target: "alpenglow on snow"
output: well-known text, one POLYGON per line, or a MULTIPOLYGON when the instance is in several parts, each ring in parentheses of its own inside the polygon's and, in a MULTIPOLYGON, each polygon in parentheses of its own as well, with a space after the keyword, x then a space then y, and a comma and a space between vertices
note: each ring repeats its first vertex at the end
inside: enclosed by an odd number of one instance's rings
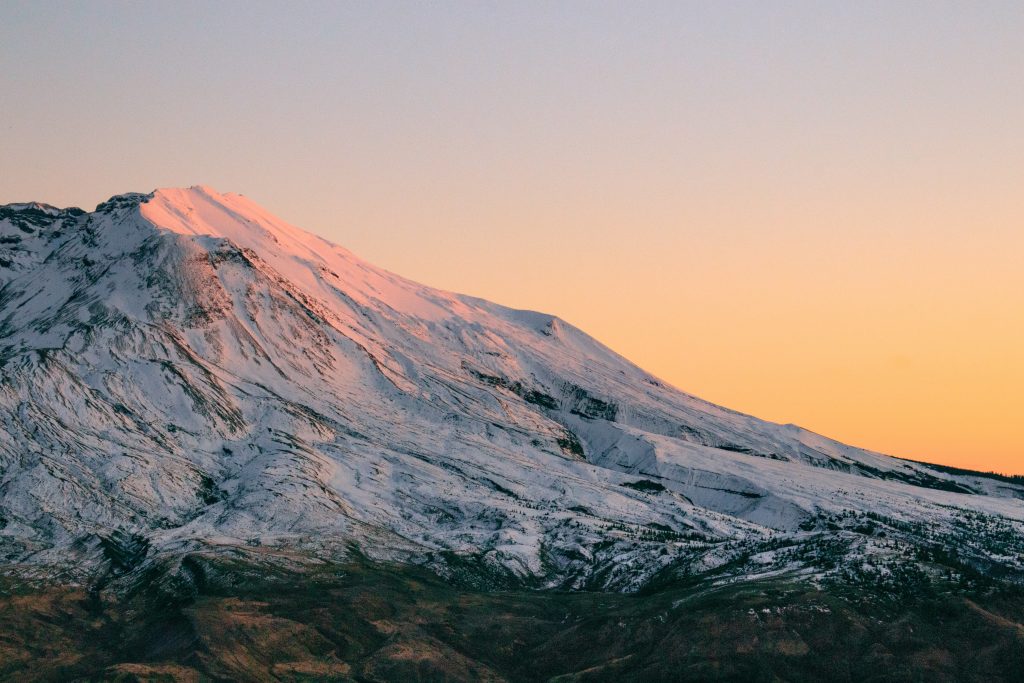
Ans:
POLYGON ((743 576, 789 573, 814 577, 841 570, 843 557, 863 567, 916 562, 915 547, 950 546, 978 569, 1023 574, 1024 486, 1007 478, 951 471, 849 447, 793 425, 774 424, 710 404, 667 385, 559 318, 422 286, 359 260, 351 252, 277 219, 245 197, 195 187, 116 196, 89 213, 34 203, 0 206, 0 552, 6 565, 83 573, 107 560, 113 543, 137 564, 193 552, 258 548, 312 559, 342 557, 356 549, 370 557, 430 565, 443 572, 452 558, 472 558, 481 567, 548 587, 637 589, 658 574, 696 575, 736 566, 743 576))

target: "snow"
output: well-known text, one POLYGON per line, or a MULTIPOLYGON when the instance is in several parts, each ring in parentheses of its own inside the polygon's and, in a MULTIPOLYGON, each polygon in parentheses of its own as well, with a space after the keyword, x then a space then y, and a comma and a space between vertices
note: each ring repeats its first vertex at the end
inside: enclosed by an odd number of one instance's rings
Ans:
MULTIPOLYGON (((668 386, 562 320, 420 285, 367 263, 345 250, 273 216, 247 198, 200 186, 117 196, 86 215, 47 211, 53 222, 28 235, 0 217, 0 235, 19 235, 16 245, 0 244, 0 552, 10 562, 40 565, 99 562, 94 540, 116 528, 148 538, 154 555, 181 553, 198 546, 241 547, 255 542, 333 557, 353 541, 371 556, 427 561, 438 549, 480 554, 513 572, 542 575, 552 584, 581 585, 604 568, 608 585, 631 589, 677 558, 706 569, 725 565, 728 544, 813 537, 829 515, 872 513, 908 525, 901 533, 926 539, 966 537, 973 528, 1024 531, 1024 487, 976 477, 959 477, 847 446, 791 425, 776 425, 702 401, 668 386), (650 529, 668 529, 688 541, 644 539, 650 529), (975 495, 941 490, 954 484, 971 488, 975 495), (642 479, 662 490, 630 488, 642 479)), ((1019 556, 978 540, 976 552, 1014 569, 1019 556)), ((767 564, 788 562, 781 553, 759 555, 767 564)))
POLYGON ((51 216, 58 216, 61 210, 51 205, 37 202, 28 202, 26 203, 12 203, 0 206, 0 209, 7 209, 16 212, 22 212, 32 210, 39 211, 51 216))

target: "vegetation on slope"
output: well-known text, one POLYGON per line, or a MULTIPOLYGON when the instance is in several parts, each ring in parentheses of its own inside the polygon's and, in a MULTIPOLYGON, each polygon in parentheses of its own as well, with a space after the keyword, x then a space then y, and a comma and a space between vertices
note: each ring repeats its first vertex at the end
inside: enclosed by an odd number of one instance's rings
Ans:
POLYGON ((706 582, 675 583, 637 594, 478 589, 444 580, 424 570, 356 559, 346 564, 297 569, 193 554, 176 567, 148 571, 125 590, 106 589, 98 600, 80 587, 35 586, 4 578, 0 595, 0 679, 45 680, 195 681, 199 680, 306 681, 517 681, 802 680, 865 681, 1011 680, 1024 670, 1024 591, 998 583, 984 583, 969 591, 938 582, 908 582, 901 590, 853 583, 812 584, 781 579, 710 587, 706 582))

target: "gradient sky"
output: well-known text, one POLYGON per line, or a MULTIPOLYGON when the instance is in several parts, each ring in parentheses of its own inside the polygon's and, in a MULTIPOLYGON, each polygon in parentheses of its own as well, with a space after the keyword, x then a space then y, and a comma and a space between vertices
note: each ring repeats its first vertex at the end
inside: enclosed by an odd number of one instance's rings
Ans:
POLYGON ((288 221, 334 240, 377 264, 429 284, 558 314, 676 386, 727 406, 892 454, 975 468, 1024 473, 1024 2, 735 2, 193 3, 5 2, 0 3, 0 203, 31 200, 90 208, 112 194, 202 183, 247 195, 288 221))

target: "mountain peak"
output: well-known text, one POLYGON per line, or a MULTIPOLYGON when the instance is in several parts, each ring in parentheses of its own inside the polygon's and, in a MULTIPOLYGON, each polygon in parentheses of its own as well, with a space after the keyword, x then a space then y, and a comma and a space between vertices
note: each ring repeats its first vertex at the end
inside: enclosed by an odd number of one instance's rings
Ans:
POLYGON ((227 239, 241 247, 282 256, 291 256, 316 261, 321 260, 318 254, 339 248, 317 236, 289 224, 242 195, 233 193, 222 193, 203 184, 185 188, 165 188, 154 190, 140 206, 141 216, 158 228, 185 235, 204 236, 227 239))
POLYGON ((32 202, 19 202, 0 205, 0 210, 15 213, 36 211, 53 216, 59 215, 62 209, 49 204, 34 201, 32 202))
POLYGON ((33 202, 17 202, 0 205, 0 217, 7 217, 14 218, 20 221, 50 220, 66 216, 75 216, 83 214, 83 210, 76 207, 61 208, 42 202, 31 201, 33 202))
MULTIPOLYGON (((715 406, 667 386, 562 320, 430 288, 375 267, 327 241, 291 225, 241 195, 195 186, 113 196, 93 214, 51 216, 43 206, 0 217, 0 472, 0 556, 35 564, 102 563, 108 545, 124 537, 153 557, 172 558, 195 549, 264 547, 334 558, 353 544, 377 557, 434 562, 439 552, 478 556, 483 564, 555 586, 636 588, 665 571, 696 573, 754 559, 749 572, 800 571, 799 558, 816 558, 819 540, 856 567, 864 556, 911 563, 900 548, 943 540, 973 564, 1024 577, 1024 540, 1024 487, 1005 481, 899 461, 715 406), (802 555, 775 552, 784 543, 808 548, 802 555)), ((825 558, 808 572, 833 572, 834 560, 825 558)))

